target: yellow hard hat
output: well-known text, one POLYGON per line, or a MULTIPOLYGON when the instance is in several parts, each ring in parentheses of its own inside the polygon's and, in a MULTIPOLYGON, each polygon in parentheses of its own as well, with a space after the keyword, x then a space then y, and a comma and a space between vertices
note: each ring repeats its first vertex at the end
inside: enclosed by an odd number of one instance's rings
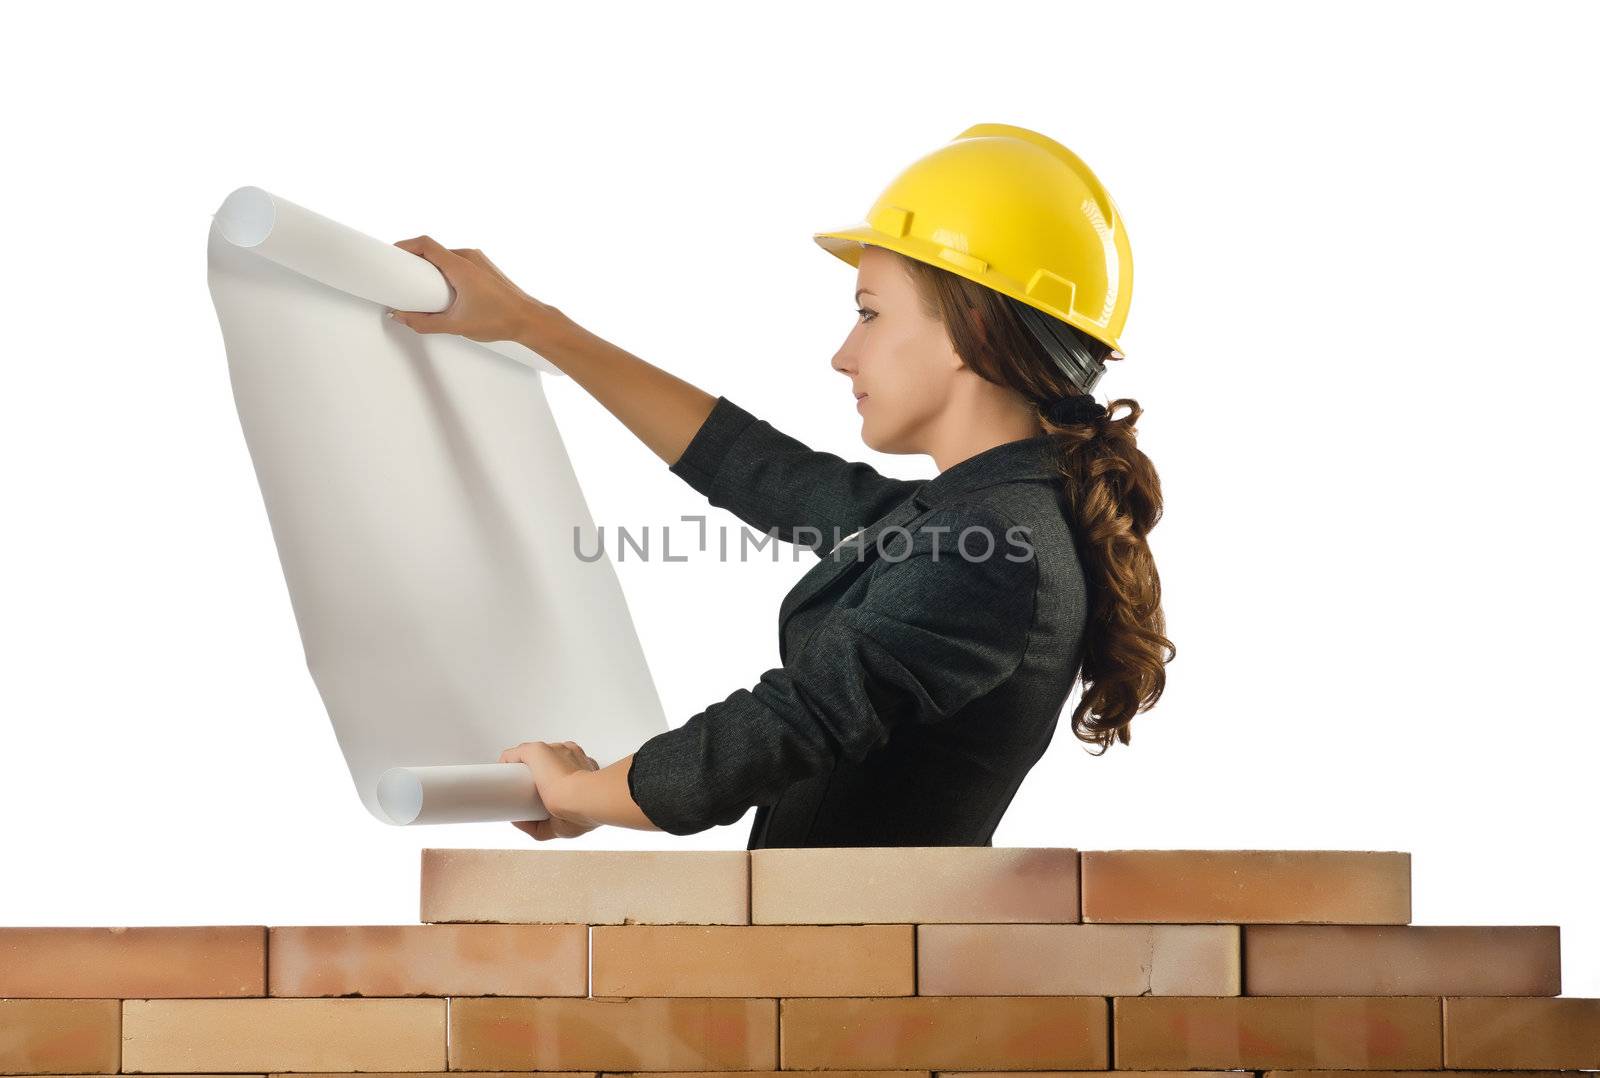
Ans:
POLYGON ((1061 320, 1117 351, 1131 299, 1132 269, 1131 251, 1118 210, 1101 182, 1076 154, 1039 132, 1007 124, 987 123, 970 126, 949 143, 919 158, 902 171, 875 200, 862 223, 813 235, 818 245, 855 267, 867 243, 945 269, 1061 320))

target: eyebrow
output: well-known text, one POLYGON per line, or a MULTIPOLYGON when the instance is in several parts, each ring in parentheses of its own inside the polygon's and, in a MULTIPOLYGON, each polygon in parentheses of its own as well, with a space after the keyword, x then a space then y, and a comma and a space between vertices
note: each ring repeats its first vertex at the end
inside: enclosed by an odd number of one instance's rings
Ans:
POLYGON ((858 289, 855 294, 855 299, 859 301, 860 296, 864 293, 870 295, 876 295, 869 290, 863 289, 858 289))

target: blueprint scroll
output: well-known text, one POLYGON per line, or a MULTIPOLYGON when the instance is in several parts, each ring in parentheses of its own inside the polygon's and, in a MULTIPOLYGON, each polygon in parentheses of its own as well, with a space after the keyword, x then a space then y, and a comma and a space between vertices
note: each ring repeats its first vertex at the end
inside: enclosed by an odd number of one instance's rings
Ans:
POLYGON ((231 193, 213 217, 208 243, 208 284, 222 332, 235 404, 257 477, 310 671, 363 804, 382 822, 397 824, 546 819, 526 765, 496 763, 501 750, 524 741, 575 741, 603 768, 668 727, 613 566, 606 556, 587 562, 576 554, 574 529, 592 553, 595 526, 543 392, 543 377, 559 373, 543 358, 515 343, 484 344, 454 335, 418 333, 385 317, 385 308, 436 311, 449 305, 449 285, 428 261, 252 186, 231 193))

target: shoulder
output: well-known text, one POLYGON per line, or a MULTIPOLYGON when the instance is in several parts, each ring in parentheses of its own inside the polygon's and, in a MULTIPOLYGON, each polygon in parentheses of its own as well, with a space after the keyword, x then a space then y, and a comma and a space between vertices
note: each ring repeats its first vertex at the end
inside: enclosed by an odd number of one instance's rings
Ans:
POLYGON ((958 539, 962 548, 975 552, 982 550, 991 539, 996 546, 1006 545, 1009 534, 1025 525, 1001 503, 969 500, 958 503, 940 504, 927 510, 904 527, 910 534, 914 554, 955 549, 958 539))
POLYGON ((902 525, 892 526, 878 536, 879 553, 869 575, 869 586, 879 597, 892 590, 899 598, 932 602, 969 604, 991 599, 1013 600, 1037 586, 1038 564, 1028 527, 1009 513, 989 503, 970 501, 937 506, 902 525))
POLYGON ((984 525, 1000 533, 1026 537, 1028 543, 1049 549, 1070 549, 1075 545, 1060 479, 1053 477, 1044 478, 1031 476, 1008 479, 963 492, 957 499, 932 503, 928 515, 984 525))

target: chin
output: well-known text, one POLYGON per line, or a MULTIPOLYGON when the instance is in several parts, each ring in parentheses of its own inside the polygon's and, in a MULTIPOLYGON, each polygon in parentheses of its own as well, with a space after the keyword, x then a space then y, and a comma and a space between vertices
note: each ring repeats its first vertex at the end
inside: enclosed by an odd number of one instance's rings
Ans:
POLYGON ((893 432, 886 434, 871 418, 865 418, 862 425, 861 434, 861 439, 864 444, 875 451, 883 453, 892 454, 904 452, 899 446, 903 440, 893 432))

